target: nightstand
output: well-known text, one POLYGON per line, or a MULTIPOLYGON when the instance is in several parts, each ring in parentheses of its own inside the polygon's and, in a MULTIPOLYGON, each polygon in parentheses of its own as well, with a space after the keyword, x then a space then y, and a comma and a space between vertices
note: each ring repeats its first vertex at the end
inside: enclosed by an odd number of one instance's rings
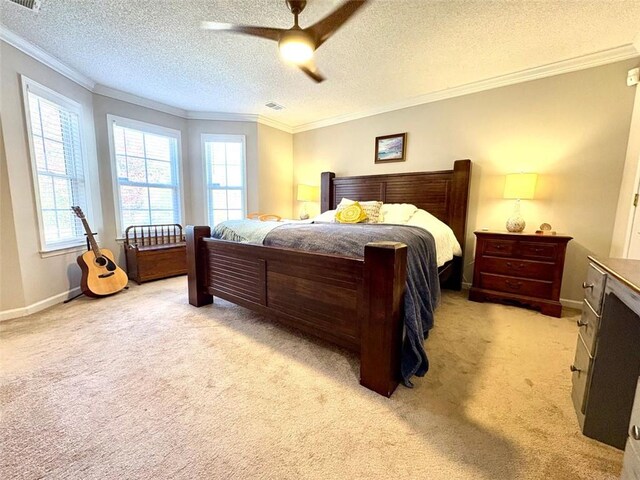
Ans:
POLYGON ((473 284, 469 294, 469 299, 477 302, 490 301, 516 303, 538 309, 545 315, 561 317, 561 306, 559 299, 567 244, 573 237, 562 235, 547 235, 520 233, 475 231, 477 239, 476 245, 473 284))

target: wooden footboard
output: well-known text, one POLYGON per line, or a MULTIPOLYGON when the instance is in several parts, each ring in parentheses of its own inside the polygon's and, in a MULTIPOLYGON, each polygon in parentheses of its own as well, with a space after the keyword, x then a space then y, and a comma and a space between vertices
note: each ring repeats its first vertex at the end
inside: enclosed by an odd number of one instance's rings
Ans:
POLYGON ((365 260, 272 247, 234 243, 210 238, 210 228, 203 226, 188 226, 186 231, 189 296, 190 305, 200 306, 212 303, 214 295, 339 345, 360 353, 360 384, 384 396, 390 396, 399 383, 402 334, 403 295, 406 278, 407 249, 404 244, 389 242, 371 243, 365 246, 365 260))

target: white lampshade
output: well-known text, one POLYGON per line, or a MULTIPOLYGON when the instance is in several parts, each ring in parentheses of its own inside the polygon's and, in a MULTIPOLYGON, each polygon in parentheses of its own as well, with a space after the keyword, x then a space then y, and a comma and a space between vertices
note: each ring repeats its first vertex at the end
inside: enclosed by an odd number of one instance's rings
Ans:
POLYGON ((302 184, 298 184, 297 200, 305 202, 313 202, 318 200, 319 194, 319 188, 315 186, 311 186, 302 184))
POLYGON ((537 180, 537 174, 533 173, 518 173, 514 174, 510 174, 506 175, 506 178, 503 197, 506 199, 533 199, 537 180))

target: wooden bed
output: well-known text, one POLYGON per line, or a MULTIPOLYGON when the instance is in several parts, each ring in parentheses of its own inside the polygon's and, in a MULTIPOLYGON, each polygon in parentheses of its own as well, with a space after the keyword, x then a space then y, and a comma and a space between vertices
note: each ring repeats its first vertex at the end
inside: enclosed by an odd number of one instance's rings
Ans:
MULTIPOLYGON (((189 303, 197 307, 212 303, 214 295, 245 307, 360 354, 360 384, 384 396, 390 396, 400 382, 400 360, 402 336, 402 303, 406 276, 407 248, 401 243, 383 242, 366 244, 364 259, 360 259, 257 245, 242 244, 210 238, 211 230, 209 226, 188 226, 186 231, 189 303)), ((460 244, 464 248, 471 164, 470 160, 457 160, 452 170, 365 176, 337 177, 331 172, 323 173, 321 179, 321 211, 332 210, 343 197, 355 200, 381 200, 386 203, 410 203, 428 211, 451 227, 460 244)), ((457 257, 440 271, 442 286, 460 290, 462 278, 462 258, 457 257)))

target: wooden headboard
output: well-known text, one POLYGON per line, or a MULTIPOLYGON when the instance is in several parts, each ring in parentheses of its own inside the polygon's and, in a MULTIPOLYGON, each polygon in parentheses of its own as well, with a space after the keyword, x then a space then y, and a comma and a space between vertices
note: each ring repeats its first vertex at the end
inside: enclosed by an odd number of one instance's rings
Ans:
POLYGON ((427 211, 449 225, 454 232, 460 244, 464 248, 471 165, 471 160, 456 160, 453 166, 453 170, 344 177, 336 177, 333 172, 323 172, 321 178, 321 212, 335 208, 342 198, 362 201, 377 200, 387 203, 409 203, 427 211))

